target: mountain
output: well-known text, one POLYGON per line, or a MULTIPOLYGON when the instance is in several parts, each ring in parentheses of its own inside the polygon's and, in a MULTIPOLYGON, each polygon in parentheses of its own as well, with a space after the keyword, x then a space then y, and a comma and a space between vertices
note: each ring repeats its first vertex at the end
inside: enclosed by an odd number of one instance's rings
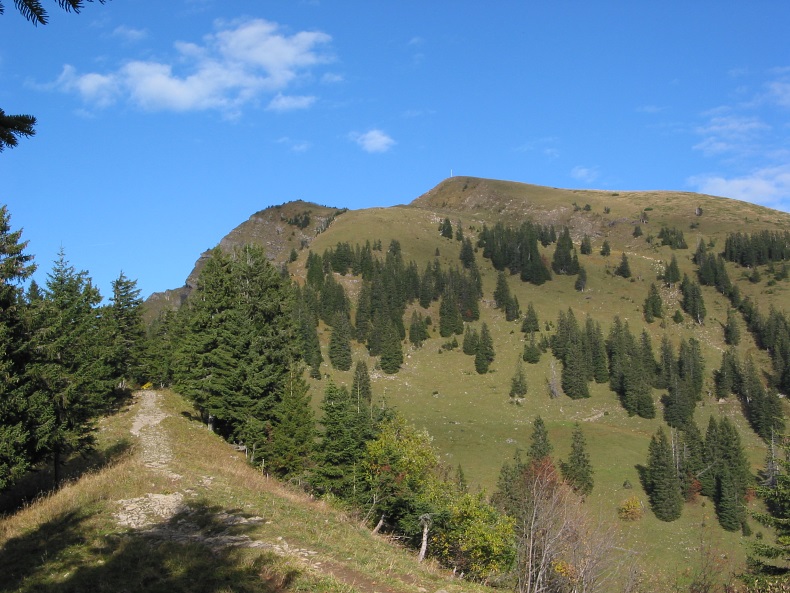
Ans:
MULTIPOLYGON (((219 245, 224 249, 252 240, 264 245, 271 259, 285 266, 295 281, 305 282, 307 253, 322 254, 344 245, 381 244, 380 258, 395 240, 405 262, 414 261, 419 271, 436 261, 444 270, 460 267, 461 241, 441 236, 438 229, 445 219, 476 245, 483 231, 501 223, 515 228, 527 220, 560 232, 566 227, 588 279, 583 291, 575 290, 576 275, 558 275, 539 286, 508 274, 505 278, 523 313, 530 303, 538 313, 541 338, 551 339, 569 309, 582 327, 588 317, 608 335, 617 316, 637 338, 644 332, 657 355, 662 339, 668 339, 676 356, 680 343, 695 339, 704 362, 701 393, 693 418, 703 434, 710 418, 727 419, 736 426, 754 474, 764 465, 766 446, 753 429, 738 397, 716 398, 714 376, 728 347, 723 334, 732 302, 712 286, 700 287, 707 311, 703 324, 685 311, 679 282, 670 286, 658 279, 674 256, 681 276, 697 279, 698 266, 692 260, 700 242, 714 255, 722 252, 729 234, 790 230, 790 215, 749 203, 687 192, 570 190, 471 177, 451 177, 406 205, 348 211, 299 202, 263 210, 232 231, 219 245), (642 309, 652 283, 656 285, 664 305, 664 318, 646 323, 642 309), (617 275, 623 257, 629 261, 630 278, 617 275), (579 254, 582 240, 590 241, 591 253, 579 254), (610 247, 610 255, 600 253, 605 241, 610 247), (300 229, 307 213, 311 223, 300 229), (686 247, 673 240, 682 237, 686 247)), ((461 465, 471 485, 492 492, 502 463, 529 447, 532 422, 538 414, 546 422, 556 461, 568 459, 576 422, 586 435, 596 486, 586 500, 590 512, 617 526, 656 582, 666 586, 685 570, 694 571, 702 542, 727 559, 719 572, 742 569, 748 544, 759 536, 724 530, 717 525, 713 502, 705 497, 685 505, 679 521, 661 522, 651 513, 640 481, 652 435, 661 427, 676 437, 664 421, 663 389, 652 389, 656 418, 630 415, 608 383, 589 383, 590 398, 550 397, 548 386, 559 381, 562 365, 548 350, 535 365, 521 361, 526 341, 519 321, 509 323, 493 301, 499 273, 478 248, 475 255, 483 290, 479 320, 466 324, 479 330, 484 321, 490 329, 496 355, 488 373, 477 374, 473 358, 438 334, 439 302, 434 300, 426 309, 414 302, 405 309, 404 324, 414 311, 433 320, 427 342, 419 349, 404 341, 404 361, 398 373, 386 375, 364 345, 352 342, 352 358, 365 361, 372 372, 374 397, 400 410, 411 422, 429 432, 449 469, 461 465), (631 523, 619 521, 616 508, 634 496, 647 510, 642 520, 631 523), (522 363, 528 387, 526 396, 516 404, 509 396, 510 384, 518 365, 522 363)), ((747 298, 762 312, 790 310, 790 281, 782 277, 780 265, 766 264, 755 270, 727 261, 724 268, 742 298, 747 298)), ((351 385, 352 373, 332 369, 327 354, 331 329, 322 322, 318 329, 324 356, 320 380, 310 379, 314 402, 319 402, 329 375, 336 383, 351 385)), ((742 338, 736 349, 742 362, 751 357, 768 378, 775 372, 769 354, 748 331, 744 318, 739 319, 742 338)), ((359 276, 334 274, 355 306, 362 282, 359 276)), ((557 245, 539 246, 540 257, 550 266, 557 245)), ((202 264, 199 259, 181 295, 192 289, 202 264)), ((151 314, 167 300, 162 294, 148 300, 151 314)))

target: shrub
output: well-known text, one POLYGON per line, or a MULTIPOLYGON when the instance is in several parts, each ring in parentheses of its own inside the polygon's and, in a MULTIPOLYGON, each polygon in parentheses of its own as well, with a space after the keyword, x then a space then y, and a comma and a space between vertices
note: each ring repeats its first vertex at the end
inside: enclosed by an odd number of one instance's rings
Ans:
POLYGON ((640 499, 635 495, 623 501, 618 507, 617 512, 620 519, 624 521, 631 521, 631 522, 640 520, 644 514, 644 506, 640 499))

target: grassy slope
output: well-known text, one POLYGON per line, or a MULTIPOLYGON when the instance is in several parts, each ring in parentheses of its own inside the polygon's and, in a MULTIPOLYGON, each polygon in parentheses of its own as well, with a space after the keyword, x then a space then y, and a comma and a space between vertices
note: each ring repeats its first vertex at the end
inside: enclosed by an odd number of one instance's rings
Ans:
MULTIPOLYGON (((339 242, 361 243, 381 239, 385 247, 393 237, 400 241, 406 261, 413 259, 423 268, 438 248, 443 266, 458 264, 459 243, 438 237, 437 226, 446 214, 454 222, 460 219, 467 235, 502 216, 511 221, 528 214, 544 223, 570 224, 577 244, 584 233, 593 237, 594 255, 579 257, 588 272, 588 290, 582 294, 573 290, 574 278, 558 277, 538 289, 511 277, 510 284, 525 311, 528 302, 533 302, 542 324, 555 321, 559 311, 572 307, 580 323, 589 314, 602 323, 605 334, 615 313, 628 322, 637 337, 644 326, 650 331, 656 356, 665 331, 676 346, 682 336, 699 338, 706 360, 706 391, 712 388, 712 371, 719 366, 723 342, 721 325, 726 319, 727 302, 712 289, 703 288, 708 314, 704 327, 688 321, 678 326, 669 319, 663 329, 658 322, 647 326, 640 315, 649 284, 674 252, 683 271, 693 275, 692 255, 698 239, 714 240, 721 250, 727 231, 787 228, 790 216, 733 200, 670 192, 602 192, 562 190, 487 180, 452 178, 407 207, 353 211, 338 218, 327 232, 317 238, 310 248, 319 253, 339 242), (657 234, 663 224, 682 229, 691 249, 675 251, 630 236, 643 208, 650 208, 644 236, 657 234), (635 279, 630 281, 610 275, 625 250, 635 279), (612 244, 612 255, 606 259, 597 253, 604 237, 612 244), (591 212, 574 212, 572 203, 591 205, 591 212), (704 209, 701 218, 693 214, 697 205, 704 209), (700 224, 697 230, 690 229, 691 221, 700 224)), ((481 377, 474 372, 473 360, 459 351, 439 353, 443 340, 436 335, 419 351, 407 346, 407 360, 397 376, 374 375, 374 391, 431 433, 449 466, 461 464, 472 483, 492 491, 501 463, 509 459, 516 447, 528 447, 532 419, 539 413, 547 422, 558 459, 567 456, 573 422, 582 421, 595 471, 596 487, 589 501, 604 518, 616 521, 616 505, 634 493, 647 503, 634 466, 646 461, 649 438, 662 423, 661 419, 649 421, 627 416, 606 386, 592 386, 593 397, 586 401, 550 400, 544 384, 550 371, 550 353, 537 366, 525 365, 530 390, 523 407, 508 404, 509 383, 524 342, 517 323, 506 323, 502 314, 490 306, 497 273, 478 255, 487 303, 481 309, 481 318, 492 329, 497 355, 491 374, 481 377), (622 487, 626 479, 635 487, 631 491, 622 487)), ((718 529, 712 504, 703 500, 695 505, 686 505, 682 519, 670 524, 659 522, 649 513, 636 525, 622 526, 632 547, 643 552, 647 566, 671 579, 691 563, 702 533, 724 551, 736 568, 745 560, 744 537, 718 529)), ((697 421, 704 432, 710 414, 730 416, 738 426, 755 470, 763 463, 764 447, 747 425, 736 401, 718 403, 708 396, 697 412, 697 421)), ((752 285, 743 278, 744 271, 728 263, 731 278, 767 312, 770 305, 788 311, 788 283, 752 285)), ((767 361, 744 329, 740 352, 767 361)), ((677 291, 661 290, 669 316, 679 305, 677 291)), ((338 373, 326 365, 324 371, 350 384, 350 373, 338 373)), ((297 277, 303 274, 304 252, 291 269, 297 277)), ((350 293, 355 295, 359 281, 345 278, 350 293)), ((313 382, 315 401, 320 400, 323 383, 313 382)), ((368 358, 363 348, 356 348, 355 357, 368 358)), ((549 261, 554 250, 552 245, 545 252, 549 261)), ((436 304, 429 313, 438 321, 436 304)))
MULTIPOLYGON (((162 424, 173 455, 168 469, 181 477, 172 479, 143 465, 138 449, 120 456, 114 464, 83 475, 54 494, 43 497, 18 512, 0 518, 0 565, 5 568, 0 591, 158 591, 171 593, 220 591, 267 592, 301 591, 405 593, 441 589, 451 592, 483 590, 476 586, 456 581, 429 563, 417 565, 413 556, 358 526, 357 520, 330 506, 267 479, 244 462, 244 457, 191 418, 189 405, 176 395, 166 392, 162 408, 169 414, 162 424), (246 536, 291 553, 275 554, 273 548, 213 550, 198 542, 162 541, 119 526, 114 516, 123 501, 150 494, 169 495, 182 492, 186 506, 180 513, 155 528, 182 532, 185 525, 198 524, 204 534, 246 536), (263 518, 258 523, 233 525, 221 520, 226 515, 263 518)), ((139 403, 102 422, 99 450, 111 451, 130 438, 129 431, 139 403)))

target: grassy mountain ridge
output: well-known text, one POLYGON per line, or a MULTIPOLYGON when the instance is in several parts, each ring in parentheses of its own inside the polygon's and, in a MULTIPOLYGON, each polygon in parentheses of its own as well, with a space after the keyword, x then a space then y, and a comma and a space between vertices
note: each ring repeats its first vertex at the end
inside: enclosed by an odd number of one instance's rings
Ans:
MULTIPOLYGON (((574 291, 574 276, 557 276, 539 288, 511 276, 508 283, 524 309, 530 301, 536 307, 545 336, 552 334, 559 312, 571 308, 581 323, 588 315, 602 324, 605 335, 615 315, 628 322, 635 336, 647 329, 656 352, 664 334, 675 345, 691 336, 700 341, 706 362, 703 399, 694 416, 703 431, 710 416, 730 418, 737 425, 754 471, 762 466, 766 447, 752 431, 736 398, 718 401, 713 396, 713 374, 726 347, 722 330, 730 303, 710 286, 702 289, 709 315, 702 326, 688 317, 676 324, 668 318, 681 307, 679 289, 660 287, 666 313, 664 322, 644 323, 641 309, 649 286, 674 254, 682 271, 694 277, 696 268, 690 258, 701 239, 720 252, 727 234, 735 231, 782 230, 789 228, 790 215, 738 201, 691 193, 663 191, 625 192, 557 189, 504 181, 453 176, 408 205, 350 211, 334 218, 328 228, 311 236, 309 244, 297 246, 298 258, 287 266, 294 280, 303 281, 308 250, 319 254, 341 242, 359 244, 399 240, 405 261, 415 260, 420 270, 437 258, 444 268, 459 265, 460 242, 439 236, 438 226, 446 216, 474 241, 483 226, 501 221, 515 225, 526 219, 570 229, 577 248, 584 234, 592 239, 593 253, 579 256, 589 278, 585 292, 574 291), (654 239, 663 226, 683 230, 689 249, 673 250, 654 239), (629 280, 612 275, 623 252, 628 256, 633 275, 629 280), (611 243, 611 256, 602 256, 599 251, 604 239, 611 243), (645 236, 632 236, 636 224, 640 224, 645 236)), ((420 349, 404 344, 405 362, 397 375, 384 375, 362 345, 353 343, 353 358, 365 360, 372 370, 375 397, 398 409, 419 427, 428 429, 449 468, 461 464, 471 484, 492 492, 501 463, 511 458, 516 448, 527 449, 532 420, 538 413, 545 419, 557 460, 567 458, 574 422, 582 423, 595 473, 595 488, 587 503, 604 520, 618 524, 631 548, 640 552, 644 566, 665 586, 697 563, 699 543, 703 539, 719 550, 727 565, 722 571, 742 569, 749 537, 721 530, 717 525, 712 502, 705 499, 686 505, 680 521, 661 523, 648 511, 641 521, 628 525, 617 520, 616 506, 634 494, 646 505, 648 499, 639 484, 638 464, 645 464, 650 437, 663 424, 659 391, 653 390, 659 417, 649 420, 628 416, 609 386, 592 384, 590 400, 550 399, 545 384, 561 365, 547 352, 536 365, 525 365, 529 390, 522 406, 511 405, 508 396, 509 384, 525 342, 518 323, 508 323, 492 303, 497 271, 478 254, 484 294, 480 320, 491 328, 497 356, 489 373, 477 376, 472 359, 457 350, 446 350, 436 330, 438 302, 423 311, 416 302, 406 313, 406 321, 415 309, 435 320, 429 341, 420 349)), ((789 282, 772 280, 768 273, 760 282, 749 281, 750 271, 728 263, 726 271, 744 296, 750 296, 765 313, 770 307, 790 311, 789 282)), ((764 368, 771 368, 766 353, 758 348, 741 323, 743 337, 738 349, 742 360, 751 355, 764 368)), ((331 330, 322 324, 319 329, 325 360, 321 372, 350 386, 352 373, 333 370, 328 364, 327 345, 331 330)), ((353 302, 362 283, 358 277, 335 275, 353 302)), ((290 252, 288 233, 268 231, 278 254, 290 252)), ((320 401, 326 381, 310 380, 314 403, 320 401)), ((260 228, 280 224, 272 211, 272 218, 260 221, 260 228)), ((551 244, 540 252, 550 262, 555 246, 551 244)))

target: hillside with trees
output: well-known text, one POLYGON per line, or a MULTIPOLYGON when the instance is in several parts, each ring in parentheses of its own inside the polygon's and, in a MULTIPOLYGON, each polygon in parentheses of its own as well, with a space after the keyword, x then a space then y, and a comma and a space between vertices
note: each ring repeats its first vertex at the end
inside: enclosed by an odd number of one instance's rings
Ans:
POLYGON ((289 487, 341 506, 364 528, 413 550, 415 561, 432 561, 465 580, 517 591, 635 590, 722 588, 742 577, 753 584, 782 570, 783 539, 784 437, 790 381, 790 329, 783 229, 790 221, 788 215, 723 198, 666 192, 603 192, 562 190, 460 176, 449 179, 407 206, 353 211, 297 202, 261 211, 201 256, 182 290, 141 301, 135 282, 121 273, 105 302, 85 271, 76 271, 61 252, 43 286, 29 281, 35 263, 3 209, 3 343, 4 393, 0 439, 0 489, 11 492, 33 471, 49 467, 55 484, 61 483, 61 466, 95 447, 99 419, 127 403, 131 390, 145 384, 172 389, 189 403, 193 419, 237 448, 256 472, 286 481, 289 487), (711 567, 713 555, 727 561, 711 567))

